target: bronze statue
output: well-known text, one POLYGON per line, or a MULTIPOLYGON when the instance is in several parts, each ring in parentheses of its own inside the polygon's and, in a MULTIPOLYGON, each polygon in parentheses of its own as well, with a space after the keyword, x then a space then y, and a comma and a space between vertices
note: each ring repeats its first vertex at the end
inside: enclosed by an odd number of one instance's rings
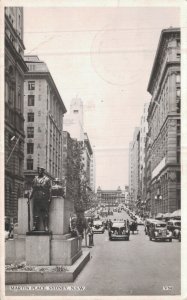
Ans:
POLYGON ((39 167, 38 170, 38 176, 34 177, 33 184, 30 196, 30 199, 34 198, 33 199, 33 230, 36 231, 41 230, 41 228, 40 224, 43 223, 43 227, 45 231, 49 231, 49 206, 51 199, 51 182, 49 178, 44 174, 45 169, 43 167, 39 167))

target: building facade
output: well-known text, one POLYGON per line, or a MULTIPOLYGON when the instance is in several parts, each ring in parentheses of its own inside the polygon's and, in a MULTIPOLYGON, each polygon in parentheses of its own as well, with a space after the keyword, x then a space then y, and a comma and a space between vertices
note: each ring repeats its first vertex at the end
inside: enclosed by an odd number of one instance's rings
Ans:
POLYGON ((79 192, 79 183, 78 178, 80 177, 80 173, 79 168, 76 163, 79 158, 78 151, 78 143, 79 143, 76 139, 72 139, 69 133, 65 131, 63 131, 63 162, 62 173, 63 185, 65 189, 65 197, 70 201, 75 201, 76 196, 79 192))
POLYGON ((25 61, 29 70, 25 77, 24 90, 24 102, 25 132, 26 136, 25 141, 25 150, 24 148, 25 156, 24 164, 25 186, 25 190, 29 190, 31 187, 32 181, 37 172, 37 168, 43 166, 45 169, 47 174, 51 179, 58 178, 62 179, 62 153, 63 117, 66 110, 64 104, 45 62, 39 60, 38 56, 25 56, 25 61))
POLYGON ((146 137, 148 130, 148 124, 147 119, 149 103, 145 103, 143 109, 143 113, 141 117, 140 128, 140 137, 139 142, 140 140, 139 155, 139 200, 138 204, 139 212, 142 216, 144 214, 146 201, 146 196, 144 188, 145 184, 146 184, 145 179, 145 149, 146 137))
POLYGON ((148 125, 150 149, 151 169, 151 188, 150 192, 151 196, 151 213, 154 217, 158 213, 172 212, 175 210, 180 208, 180 96, 180 29, 174 28, 170 28, 162 30, 159 42, 148 86, 148 91, 152 96, 148 111, 148 125))
POLYGON ((75 139, 79 142, 82 142, 83 146, 83 159, 85 175, 87 180, 88 188, 93 188, 94 177, 92 165, 93 153, 92 147, 87 133, 84 130, 84 124, 83 107, 83 103, 81 99, 77 97, 72 99, 70 106, 70 113, 65 116, 64 121, 64 131, 66 131, 70 134, 71 138, 75 139))
POLYGON ((129 143, 129 205, 131 209, 135 209, 138 201, 139 199, 140 193, 139 189, 140 189, 139 177, 140 161, 140 150, 139 152, 140 146, 140 131, 139 127, 136 127, 134 131, 133 137, 133 141, 129 143))
POLYGON ((95 153, 93 148, 93 153, 91 157, 90 166, 90 186, 93 192, 95 193, 95 189, 96 175, 96 168, 95 153))
POLYGON ((102 190, 101 187, 98 187, 97 192, 97 200, 98 204, 108 206, 115 206, 117 204, 121 203, 124 198, 122 194, 122 191, 120 187, 119 187, 115 190, 102 190))
POLYGON ((86 176, 88 186, 91 190, 91 162, 93 154, 92 148, 87 133, 84 133, 84 142, 83 157, 84 165, 84 169, 86 176))
POLYGON ((66 131, 70 133, 71 138, 74 138, 78 140, 79 141, 83 141, 84 139, 84 127, 83 108, 83 103, 81 99, 77 97, 75 98, 73 98, 70 105, 70 113, 67 114, 64 118, 64 131, 66 131))
POLYGON ((24 176, 23 172, 24 164, 24 114, 23 116, 24 108, 24 75, 27 71, 27 67, 24 61, 24 50, 25 48, 23 42, 23 8, 19 7, 5 7, 5 86, 5 126, 4 130, 5 144, 5 216, 12 218, 14 222, 17 221, 18 199, 19 197, 23 196, 23 192, 24 176))

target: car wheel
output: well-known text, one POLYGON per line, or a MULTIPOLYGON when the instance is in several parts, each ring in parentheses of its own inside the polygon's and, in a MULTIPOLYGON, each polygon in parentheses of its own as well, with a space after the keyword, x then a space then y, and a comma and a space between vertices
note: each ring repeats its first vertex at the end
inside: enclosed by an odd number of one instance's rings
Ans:
POLYGON ((169 242, 172 242, 172 238, 171 239, 170 237, 169 242))
POLYGON ((152 239, 153 238, 149 237, 149 240, 152 241, 152 239))

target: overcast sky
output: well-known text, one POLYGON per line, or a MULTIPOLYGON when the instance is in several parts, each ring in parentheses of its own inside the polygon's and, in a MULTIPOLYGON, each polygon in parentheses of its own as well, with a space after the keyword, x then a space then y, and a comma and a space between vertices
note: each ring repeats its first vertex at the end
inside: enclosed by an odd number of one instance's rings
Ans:
POLYGON ((113 8, 59 8, 24 8, 24 42, 26 49, 25 54, 37 54, 41 60, 46 62, 66 107, 69 112, 70 100, 77 95, 84 101, 84 120, 85 130, 88 134, 91 143, 95 150, 96 156, 96 186, 100 185, 104 189, 116 189, 119 185, 123 188, 128 182, 128 147, 133 135, 134 127, 139 125, 144 103, 149 102, 151 97, 147 91, 148 82, 162 28, 179 27, 180 23, 180 11, 176 8, 131 8, 127 7, 113 8))

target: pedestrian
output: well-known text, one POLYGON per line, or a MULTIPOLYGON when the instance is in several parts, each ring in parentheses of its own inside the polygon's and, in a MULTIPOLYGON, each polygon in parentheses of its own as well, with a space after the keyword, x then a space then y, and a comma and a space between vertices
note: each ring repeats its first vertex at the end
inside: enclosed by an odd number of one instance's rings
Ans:
POLYGON ((87 232, 89 240, 89 247, 94 246, 93 236, 93 232, 92 227, 90 222, 89 222, 87 230, 87 232))

